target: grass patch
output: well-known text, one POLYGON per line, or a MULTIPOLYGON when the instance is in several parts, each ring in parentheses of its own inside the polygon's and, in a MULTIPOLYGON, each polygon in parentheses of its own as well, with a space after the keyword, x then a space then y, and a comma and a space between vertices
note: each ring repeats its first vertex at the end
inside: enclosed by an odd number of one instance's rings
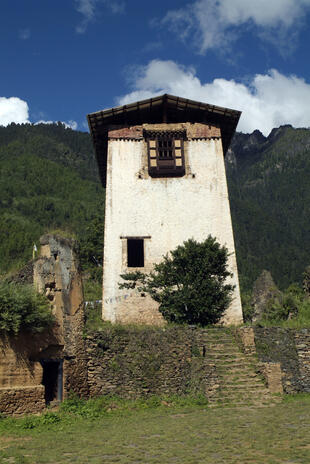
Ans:
MULTIPOLYGON (((102 303, 92 302, 86 305, 85 306, 85 322, 84 331, 86 334, 89 333, 103 330, 104 329, 106 325, 104 321, 102 319, 102 303)), ((87 300, 84 294, 84 298, 86 302, 87 300)))
POLYGON ((47 411, 41 415, 27 415, 19 418, 0 416, 0 433, 11 431, 30 430, 45 430, 59 424, 66 425, 73 424, 79 419, 84 418, 90 420, 96 420, 103 417, 129 415, 141 411, 157 409, 163 412, 171 410, 169 408, 180 409, 207 406, 208 402, 206 397, 202 395, 186 395, 182 396, 178 395, 160 396, 155 395, 142 398, 132 399, 127 399, 116 396, 105 396, 94 398, 87 400, 81 399, 73 395, 61 404, 58 411, 47 411))
POLYGON ((31 419, 2 419, 0 429, 0 462, 31 464, 59 463, 98 464, 106 463, 135 464, 139 463, 158 464, 166 463, 187 464, 261 464, 306 463, 310 462, 309 430, 310 424, 310 395, 294 395, 293 399, 269 408, 254 409, 246 408, 223 408, 209 409, 205 407, 188 403, 184 406, 175 404, 165 405, 162 399, 154 398, 142 406, 135 402, 126 402, 128 409, 117 409, 107 412, 107 399, 92 400, 88 406, 90 412, 97 401, 103 403, 105 412, 95 417, 82 413, 85 403, 72 399, 64 404, 59 413, 48 412, 44 419, 46 423, 34 428, 25 428, 25 421, 31 419))
POLYGON ((310 313, 305 315, 302 314, 294 318, 286 320, 270 320, 272 321, 263 320, 256 324, 260 327, 272 328, 273 327, 283 328, 296 329, 310 328, 310 313))
POLYGON ((283 397, 283 401, 286 403, 292 403, 296 402, 298 403, 300 402, 305 403, 309 403, 310 405, 310 393, 294 393, 296 394, 284 395, 283 397))
POLYGON ((102 283, 98 281, 93 280, 84 278, 83 281, 84 300, 87 301, 92 301, 101 300, 102 298, 102 283))

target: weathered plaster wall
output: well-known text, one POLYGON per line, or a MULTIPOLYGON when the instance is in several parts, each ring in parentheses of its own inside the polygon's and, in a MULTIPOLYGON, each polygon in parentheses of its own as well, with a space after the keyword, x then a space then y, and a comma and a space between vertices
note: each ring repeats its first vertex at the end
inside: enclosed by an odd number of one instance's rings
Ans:
MULTIPOLYGON (((230 252, 229 267, 234 276, 233 283, 236 287, 233 301, 224 318, 225 323, 240 323, 242 318, 237 269, 222 147, 219 131, 216 127, 217 136, 212 138, 193 138, 185 142, 185 151, 186 173, 184 177, 176 178, 153 178, 148 175, 147 166, 147 151, 144 139, 110 139, 108 154, 105 225, 103 318, 112 322, 162 324, 162 319, 157 309, 157 304, 147 296, 143 298, 133 291, 119 290, 118 285, 121 273, 128 271, 126 260, 126 237, 150 237, 145 239, 145 270, 149 271, 154 263, 161 261, 163 255, 190 238, 202 241, 210 234, 216 237, 220 243, 227 246, 230 252)), ((190 127, 195 125, 186 124, 190 127)))

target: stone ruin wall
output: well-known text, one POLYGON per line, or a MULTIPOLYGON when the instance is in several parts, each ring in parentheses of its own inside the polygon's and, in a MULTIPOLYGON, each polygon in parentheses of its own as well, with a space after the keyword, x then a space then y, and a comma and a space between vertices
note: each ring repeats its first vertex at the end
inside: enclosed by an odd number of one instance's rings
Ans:
POLYGON ((78 389, 80 394, 87 395, 87 376, 85 358, 85 350, 83 337, 84 321, 84 307, 83 288, 78 259, 75 249, 76 245, 73 240, 47 234, 40 239, 41 249, 39 259, 35 261, 34 272, 34 282, 38 291, 46 294, 48 298, 52 303, 57 322, 56 332, 61 346, 61 357, 63 361, 64 398, 70 391, 74 392, 78 389), (76 385, 77 379, 79 386, 76 385))
MULTIPOLYGON (((117 394, 124 397, 135 397, 152 394, 165 395, 189 393, 211 395, 218 386, 219 380, 214 363, 201 349, 208 330, 189 327, 150 327, 108 326, 101 331, 83 337, 84 321, 84 309, 81 279, 73 241, 49 235, 42 237, 40 257, 34 262, 34 282, 37 289, 47 295, 53 307, 57 322, 53 330, 34 335, 24 333, 18 336, 1 336, 0 341, 0 412, 8 414, 39 413, 45 408, 44 389, 42 382, 42 368, 40 359, 63 359, 63 393, 64 399, 70 391, 84 397, 112 394, 117 394)), ((276 328, 244 327, 233 330, 241 349, 250 357, 265 380, 271 392, 282 393, 310 392, 310 329, 297 330, 276 328)), ((218 328, 219 334, 226 329, 218 328)), ((28 282, 30 273, 26 272, 28 282)))
POLYGON ((289 329, 273 327, 269 328, 255 327, 248 327, 236 329, 236 337, 242 348, 246 353, 253 356, 262 375, 265 379, 270 391, 277 393, 283 392, 287 394, 301 393, 302 392, 310 393, 310 329, 289 329))
MULTIPOLYGON (((88 335, 86 339, 89 391, 90 396, 113 394, 128 397, 136 397, 152 394, 164 395, 168 394, 201 393, 207 396, 212 395, 219 382, 216 367, 213 360, 202 354, 205 337, 208 337, 208 329, 195 329, 190 327, 142 328, 132 328, 125 326, 119 330, 107 329, 88 335)), ((300 392, 310 392, 310 329, 253 328, 245 327, 232 330, 241 349, 252 363, 256 372, 265 379, 266 385, 271 393, 281 393, 292 394, 300 392)), ((224 329, 218 328, 219 333, 224 329)))
POLYGON ((84 321, 84 308, 82 282, 75 250, 74 241, 53 235, 45 235, 40 240, 41 247, 39 258, 32 263, 33 279, 31 279, 30 265, 27 266, 26 272, 20 272, 18 278, 28 283, 32 280, 37 290, 45 294, 51 303, 53 312, 56 318, 56 323, 53 329, 37 335, 24 333, 17 336, 1 336, 0 341, 0 411, 7 414, 36 413, 42 411, 45 407, 45 390, 42 384, 43 369, 40 360, 44 359, 57 360, 63 360, 63 398, 67 396, 70 391, 76 392, 84 396, 88 395, 87 372, 83 335, 84 321))
MULTIPOLYGON (((66 351, 63 347, 65 363, 65 391, 73 390, 80 396, 91 397, 114 394, 129 398, 134 398, 148 395, 201 394, 211 398, 220 385, 216 364, 203 348, 209 330, 190 327, 141 328, 126 326, 108 326, 99 332, 93 333, 85 337, 85 345, 74 353, 72 358, 66 360, 66 351)), ((270 392, 291 394, 299 392, 310 392, 310 329, 248 328, 233 329, 238 343, 256 368, 256 372, 263 376, 270 392)), ((6 414, 15 414, 39 412, 44 408, 44 389, 40 383, 42 373, 40 364, 36 360, 44 353, 59 355, 59 346, 53 344, 52 334, 44 334, 44 336, 11 338, 2 339, 1 350, 6 352, 6 363, 1 362, 1 379, 0 408, 6 414)), ((226 329, 218 328, 219 342, 221 332, 226 329)))

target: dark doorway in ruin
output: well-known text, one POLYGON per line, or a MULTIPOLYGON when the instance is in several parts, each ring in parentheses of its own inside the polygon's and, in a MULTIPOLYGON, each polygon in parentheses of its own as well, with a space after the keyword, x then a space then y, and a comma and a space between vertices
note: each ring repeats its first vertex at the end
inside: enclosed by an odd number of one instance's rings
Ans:
POLYGON ((63 371, 62 367, 63 361, 61 360, 56 360, 44 359, 40 361, 43 368, 43 374, 42 383, 45 388, 45 401, 47 405, 54 401, 62 401, 63 379, 63 371))

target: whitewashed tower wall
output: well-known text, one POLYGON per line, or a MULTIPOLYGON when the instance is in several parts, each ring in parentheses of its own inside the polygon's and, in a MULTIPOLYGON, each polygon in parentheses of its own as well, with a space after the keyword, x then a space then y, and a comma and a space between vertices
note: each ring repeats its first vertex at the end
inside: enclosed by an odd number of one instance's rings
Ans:
POLYGON ((159 324, 163 323, 157 304, 147 296, 141 296, 135 290, 119 290, 120 274, 136 269, 127 267, 127 238, 142 238, 144 242, 144 250, 145 268, 138 268, 143 271, 151 270, 153 264, 161 261, 163 255, 190 238, 202 242, 210 234, 229 249, 229 268, 233 275, 232 282, 235 286, 232 302, 223 319, 226 324, 243 322, 233 235, 226 179, 220 128, 201 124, 184 123, 180 124, 148 124, 109 132, 107 162, 103 291, 103 318, 111 322, 159 324), (176 130, 181 128, 186 131, 186 137, 184 141, 185 175, 181 177, 150 177, 148 170, 148 156, 147 143, 142 135, 144 130, 176 130))

